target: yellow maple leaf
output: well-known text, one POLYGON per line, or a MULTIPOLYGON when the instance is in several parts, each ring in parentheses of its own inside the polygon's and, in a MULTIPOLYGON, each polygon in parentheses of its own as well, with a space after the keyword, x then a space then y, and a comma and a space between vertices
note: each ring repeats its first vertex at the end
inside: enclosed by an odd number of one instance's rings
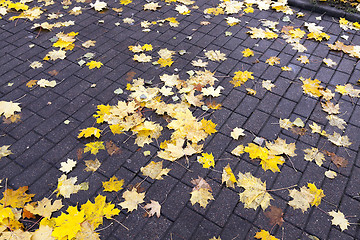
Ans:
POLYGON ((268 231, 262 230, 259 232, 258 231, 254 237, 258 239, 265 240, 279 240, 279 239, 271 235, 270 234, 268 231))
POLYGON ((258 158, 261 159, 268 159, 269 155, 269 153, 268 149, 259 146, 253 143, 249 143, 244 149, 244 153, 245 152, 249 153, 249 157, 252 159, 258 158))
POLYGON ((231 83, 235 86, 233 87, 238 87, 245 83, 248 79, 254 79, 253 75, 252 77, 253 72, 243 71, 238 71, 234 73, 235 75, 231 81, 229 82, 231 83))
POLYGON ((160 67, 164 67, 169 66, 170 67, 174 61, 170 58, 165 59, 163 58, 158 58, 160 59, 156 62, 158 63, 162 66, 160 67))
POLYGON ((239 145, 230 153, 236 156, 239 156, 244 153, 244 147, 243 145, 239 145))
POLYGON ((15 9, 17 11, 24 10, 28 10, 29 7, 23 3, 22 2, 18 2, 14 3, 13 2, 9 2, 8 7, 10 9, 15 9))
POLYGON ((233 172, 230 167, 230 164, 229 164, 225 167, 224 167, 222 175, 222 183, 224 183, 225 182, 227 187, 230 187, 235 188, 234 185, 237 181, 234 174, 233 173, 233 172))
POLYGON ((211 50, 209 51, 205 51, 205 56, 209 59, 213 61, 219 61, 217 62, 224 61, 228 58, 224 57, 227 55, 223 53, 222 53, 218 50, 211 50))
POLYGON ((100 136, 101 130, 97 128, 93 127, 91 127, 84 129, 80 130, 80 132, 78 136, 78 138, 85 137, 85 138, 90 137, 93 135, 94 136, 97 138, 101 137, 100 136))
POLYGON ((11 150, 9 150, 7 149, 11 146, 9 145, 4 145, 0 147, 0 159, 3 157, 7 156, 11 154, 12 154, 11 150))
POLYGON ((97 123, 103 123, 104 121, 104 116, 110 114, 110 112, 111 106, 107 105, 99 105, 97 106, 98 110, 93 116, 94 117, 97 119, 97 123))
POLYGON ((152 51, 153 49, 152 45, 150 44, 144 44, 141 48, 143 49, 141 50, 148 51, 152 51))
POLYGON ((203 168, 207 168, 214 167, 215 165, 214 158, 212 153, 208 154, 209 153, 202 153, 202 157, 198 156, 197 161, 203 165, 203 168))
POLYGON ((254 53, 251 49, 247 48, 243 50, 242 53, 244 57, 247 57, 254 56, 254 53))
POLYGON ((123 193, 122 197, 126 200, 123 202, 119 203, 119 205, 123 208, 129 209, 128 210, 128 212, 132 212, 132 211, 137 209, 138 205, 139 204, 144 202, 145 194, 145 192, 141 193, 138 193, 136 188, 134 188, 130 191, 131 190, 127 190, 123 193))
POLYGON ((133 0, 120 0, 120 4, 127 5, 133 2, 131 1, 133 0))
POLYGON ((59 47, 60 49, 70 47, 68 46, 73 44, 72 43, 71 41, 65 41, 61 39, 57 39, 59 40, 52 45, 55 47, 59 47))
POLYGON ((104 146, 102 141, 95 141, 97 142, 92 142, 85 144, 84 154, 85 153, 89 151, 91 151, 91 155, 92 154, 96 155, 97 154, 99 150, 105 150, 105 146, 104 146))
POLYGON ((145 176, 149 176, 150 178, 159 180, 163 179, 162 176, 163 175, 167 175, 168 173, 171 169, 165 168, 166 169, 162 169, 162 165, 163 161, 157 163, 153 161, 151 161, 147 166, 143 167, 141 167, 141 171, 145 176))
POLYGON ((260 163, 264 171, 270 170, 275 173, 276 172, 280 172, 280 169, 278 168, 278 164, 282 165, 285 161, 283 157, 279 156, 269 155, 270 156, 266 159, 261 159, 261 161, 260 163))
POLYGON ((89 62, 85 65, 89 66, 89 69, 98 68, 100 68, 103 64, 101 62, 97 61, 93 61, 89 62))
POLYGON ((257 92, 255 92, 257 91, 251 88, 246 88, 247 94, 252 95, 256 95, 257 92))
POLYGON ((299 191, 295 189, 293 189, 289 190, 289 196, 293 198, 292 200, 287 203, 295 209, 301 209, 303 213, 304 212, 311 206, 318 206, 321 202, 321 198, 325 196, 322 189, 317 189, 315 185, 311 183, 308 183, 307 187, 305 186, 301 187, 299 191))
POLYGON ((320 167, 325 159, 325 157, 323 153, 318 150, 320 149, 314 148, 308 148, 303 150, 305 154, 304 155, 304 159, 308 161, 316 160, 315 161, 315 163, 320 167))
POLYGON ((85 219, 85 214, 84 210, 78 211, 77 207, 69 206, 67 210, 66 210, 68 214, 67 214, 63 211, 60 216, 56 218, 52 218, 55 222, 54 230, 53 230, 52 234, 56 239, 69 240, 73 239, 80 230, 81 232, 81 223, 86 220, 85 219))
POLYGON ((346 95, 348 92, 345 86, 340 85, 336 85, 336 87, 335 91, 340 93, 344 95, 346 95))
POLYGON ((135 139, 135 143, 139 146, 143 148, 144 144, 148 144, 152 142, 152 138, 156 139, 160 137, 162 129, 163 129, 161 125, 160 124, 149 121, 145 121, 132 128, 133 132, 137 134, 137 138, 135 139))
POLYGON ((306 33, 299 28, 295 28, 297 29, 293 29, 289 30, 289 33, 292 38, 299 38, 299 39, 303 37, 305 34, 306 33))
POLYGON ((254 11, 254 9, 253 8, 249 6, 250 7, 246 7, 243 11, 246 13, 253 13, 254 11))
POLYGON ((346 230, 350 225, 349 221, 346 219, 344 214, 338 210, 336 213, 333 209, 333 211, 327 213, 332 217, 333 217, 332 221, 332 225, 338 225, 342 231, 346 230))
POLYGON ((24 193, 28 190, 28 186, 24 186, 17 189, 18 190, 6 189, 3 193, 3 197, 0 201, 5 207, 8 206, 10 206, 14 208, 23 208, 25 204, 25 203, 30 202, 33 196, 35 196, 35 194, 28 194, 24 193))
POLYGON ((302 63, 302 64, 306 64, 310 63, 308 57, 304 55, 302 55, 300 56, 296 59, 302 63))
POLYGON ((76 185, 77 177, 72 177, 68 179, 67 180, 67 175, 63 174, 58 180, 58 185, 56 191, 58 192, 57 196, 61 195, 65 197, 63 198, 70 198, 70 195, 76 193, 80 190, 82 190, 82 186, 80 185, 76 185))
POLYGON ((302 80, 303 84, 302 89, 303 87, 303 92, 310 95, 311 96, 315 97, 319 97, 322 96, 321 90, 324 88, 321 86, 320 85, 321 82, 317 79, 311 80, 311 78, 307 78, 309 79, 302 80))
POLYGON ((265 210, 270 204, 270 200, 272 200, 273 199, 266 189, 266 185, 265 181, 264 184, 260 179, 255 177, 249 172, 243 174, 239 171, 238 178, 238 186, 241 187, 245 189, 245 191, 241 193, 239 193, 240 197, 240 201, 244 203, 244 207, 247 208, 253 208, 255 211, 260 205, 263 210, 265 210))
POLYGON ((112 192, 113 191, 117 192, 121 190, 124 183, 124 179, 121 179, 120 182, 116 176, 112 176, 109 181, 105 182, 102 182, 104 189, 104 191, 112 192))
POLYGON ((309 189, 311 194, 314 196, 314 200, 311 202, 309 203, 313 206, 316 205, 314 206, 319 206, 321 202, 321 199, 325 196, 322 189, 317 189, 317 187, 312 183, 308 183, 308 185, 307 185, 309 189))
POLYGON ((192 205, 196 205, 194 204, 199 203, 201 207, 206 208, 208 201, 213 200, 214 200, 214 198, 212 194, 209 189, 203 188, 201 188, 197 190, 193 190, 191 193, 191 196, 190 201, 192 205))
POLYGON ((280 64, 280 58, 275 56, 271 56, 273 57, 268 58, 265 63, 267 63, 272 66, 275 64, 280 64))
POLYGON ((218 131, 214 128, 216 128, 217 124, 214 123, 210 120, 203 119, 201 120, 202 128, 207 134, 212 135, 210 134, 215 133, 218 131))
POLYGON ((84 211, 85 215, 85 220, 89 222, 94 228, 96 228, 103 223, 103 218, 105 217, 109 219, 113 216, 117 215, 121 212, 120 211, 119 209, 115 208, 114 209, 115 205, 110 203, 106 203, 106 197, 101 195, 98 195, 95 199, 93 204, 89 199, 85 204, 81 205, 81 210, 84 211))
POLYGON ((152 57, 147 55, 143 53, 142 53, 139 55, 135 54, 133 58, 134 61, 143 62, 150 62, 152 58, 152 57))

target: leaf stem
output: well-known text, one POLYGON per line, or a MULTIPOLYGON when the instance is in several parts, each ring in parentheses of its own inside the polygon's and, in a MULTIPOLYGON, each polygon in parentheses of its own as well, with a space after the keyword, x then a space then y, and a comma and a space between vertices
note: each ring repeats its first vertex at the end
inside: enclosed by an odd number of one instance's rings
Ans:
POLYGON ((274 191, 284 190, 295 187, 298 185, 296 184, 288 187, 280 188, 276 189, 266 190, 267 192, 274 191))

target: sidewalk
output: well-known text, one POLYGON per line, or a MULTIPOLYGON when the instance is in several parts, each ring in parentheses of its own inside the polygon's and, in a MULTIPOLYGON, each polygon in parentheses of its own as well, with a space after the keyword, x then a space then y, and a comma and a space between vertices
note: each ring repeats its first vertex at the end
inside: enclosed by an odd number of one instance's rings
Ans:
MULTIPOLYGON (((13 10, 0 18, 0 101, 20 103, 21 111, 16 112, 20 118, 12 117, 12 124, 6 121, 3 115, 0 125, 0 147, 10 145, 11 154, 0 158, 1 191, 29 186, 28 194, 35 194, 32 201, 39 201, 46 197, 63 200, 64 207, 52 216, 58 216, 70 206, 79 206, 101 194, 122 210, 113 221, 104 218, 104 224, 99 226, 100 239, 209 239, 220 236, 222 240, 241 239, 253 239, 257 232, 265 229, 278 239, 360 239, 359 221, 360 187, 360 103, 358 97, 349 97, 348 90, 336 91, 348 84, 359 90, 360 70, 359 59, 346 53, 346 47, 341 51, 330 50, 328 45, 340 41, 347 45, 360 45, 360 30, 342 30, 338 19, 292 7, 294 14, 290 15, 270 9, 261 11, 253 4, 254 12, 244 13, 245 6, 238 14, 204 14, 205 9, 216 7, 221 2, 200 0, 186 6, 192 11, 184 16, 174 9, 183 3, 159 1, 160 9, 143 11, 145 1, 134 0, 126 5, 113 1, 107 1, 107 11, 97 11, 90 7, 89 0, 83 3, 74 1, 67 8, 59 2, 41 8, 48 10, 33 21, 23 19, 9 20, 10 17, 20 15, 13 10), (143 78, 145 88, 163 87, 159 76, 177 74, 182 81, 206 69, 217 79, 213 88, 224 87, 219 97, 204 96, 199 106, 195 107, 204 85, 195 86, 196 97, 183 90, 185 83, 180 81, 181 88, 171 87, 178 99, 158 93, 166 104, 181 102, 182 98, 188 98, 192 115, 199 121, 203 118, 216 124, 216 132, 209 134, 198 144, 205 144, 199 154, 182 157, 175 161, 168 161, 157 156, 163 141, 169 140, 173 131, 166 127, 175 118, 168 114, 165 118, 149 108, 150 103, 143 102, 129 115, 138 113, 146 121, 151 121, 162 126, 161 136, 140 148, 132 131, 114 135, 106 122, 99 124, 94 117, 99 105, 117 105, 119 101, 129 102, 129 95, 141 92, 133 80, 143 78), (271 205, 282 209, 284 222, 281 227, 270 223, 262 208, 245 208, 238 195, 245 190, 236 185, 234 189, 221 182, 223 169, 229 165, 238 180, 238 173, 249 172, 266 184, 266 188, 272 196, 271 205), (285 139, 287 144, 296 143, 295 157, 280 153, 286 162, 278 165, 280 172, 264 171, 259 158, 251 159, 246 151, 237 157, 231 153, 238 145, 248 146, 256 139, 261 138, 273 143, 278 138, 285 139), (303 83, 300 77, 320 80, 321 86, 335 94, 331 102, 339 105, 339 114, 332 114, 346 121, 343 130, 331 125, 322 106, 325 102, 324 93, 314 96, 320 91, 316 87, 311 96, 303 91, 303 83), (286 188, 295 185, 297 190, 311 182, 325 194, 319 206, 311 206, 304 212, 289 205, 292 198, 286 188), (54 194, 63 172, 59 170, 66 159, 72 159, 78 163, 66 177, 77 177, 77 184, 88 182, 90 189, 73 194, 68 198, 54 194), (283 38, 284 32, 299 28, 308 34, 305 22, 321 26, 330 39, 321 41, 300 37, 300 43, 308 50, 299 52, 283 38), (65 59, 44 60, 51 50, 60 50, 52 45, 59 39, 53 37, 60 33, 76 32, 73 50, 67 50, 65 59), (205 208, 190 201, 194 185, 191 181, 201 176, 212 188, 213 200, 209 201, 205 208), (131 213, 117 205, 124 201, 123 193, 134 186, 145 193, 144 203, 131 213), (248 32, 253 28, 265 28, 260 20, 279 21, 273 31, 278 38, 268 39, 252 38, 248 32), (140 168, 147 166, 151 161, 163 162, 163 167, 172 170, 160 180, 145 177, 140 168), (106 148, 95 155, 83 151, 85 144, 101 140, 105 144, 114 143, 120 150, 106 148), (344 231, 333 225, 328 212, 341 210, 351 224, 344 231), (138 53, 130 51, 129 46, 151 44, 153 49, 142 53, 153 58, 147 62, 138 62, 133 59, 138 53), (304 159, 304 149, 317 148, 324 154, 325 160, 322 166, 304 159), (114 176, 124 180, 124 189, 117 192, 104 192, 103 183, 114 176), (152 200, 161 203, 161 217, 148 217, 143 207, 152 200), (152 63, 159 60, 158 51, 166 48, 173 52, 171 67, 152 63), (238 71, 251 71, 253 77, 237 88, 230 82, 238 71), (196 160, 201 153, 213 153, 215 167, 205 168, 196 160), (337 146, 328 139, 335 132, 348 136, 351 145, 337 146), (102 129, 101 137, 78 138, 80 131, 90 127, 102 129), (280 128, 279 120, 283 118, 293 122, 299 117, 303 122, 305 127, 280 128), (212 61, 205 56, 205 51, 217 50, 225 54, 226 60, 212 61), (59 22, 71 26, 53 27, 51 31, 31 27, 44 22, 53 23, 59 22), (85 170, 85 161, 99 159, 101 166, 94 172, 85 170), (30 80, 41 80, 57 81, 55 86, 41 87, 38 81, 31 87, 27 86, 30 80), (331 161, 331 154, 348 160, 346 167, 338 167, 331 161), (244 129, 244 135, 235 140, 230 133, 236 127, 244 129), (205 68, 192 66, 192 61, 200 59, 209 63, 205 68), (77 6, 82 6, 82 14, 72 16, 67 12, 77 6), (230 27, 225 18, 230 16, 242 20, 230 27), (101 62, 103 66, 90 69, 86 64, 92 61, 101 62), (270 91, 261 86, 266 79, 275 85, 270 91), (327 178, 325 174, 329 169, 338 173, 334 179, 327 178), (254 56, 244 57, 242 53, 247 47, 254 52, 254 56), (302 55, 307 56, 310 63, 304 64, 297 60, 302 55), (270 57, 278 57, 279 64, 267 64, 270 57), (42 67, 33 69, 29 65, 35 61, 42 63, 42 67), (89 40, 97 41, 87 49, 82 44, 89 40), (63 14, 56 19, 47 19, 48 14, 63 14), (337 63, 332 66, 323 62, 326 57, 337 63), (327 133, 313 131, 314 123, 327 133), (144 21, 148 21, 150 32, 140 25, 144 21), (128 18, 134 19, 133 23, 124 23, 128 18), (222 108, 212 109, 218 102, 222 108), (180 24, 176 27, 169 24, 176 24, 172 17, 180 24), (291 71, 283 70, 286 65, 291 71), (252 96, 250 89, 257 93, 252 96)), ((145 90, 136 96, 140 101, 152 94, 145 90)), ((46 4, 35 2, 27 3, 30 7, 46 4)), ((180 150, 191 144, 187 138, 180 150)), ((156 130, 144 127, 144 134, 156 130)), ((33 224, 25 221, 25 229, 33 224)), ((187 114, 183 122, 191 120, 187 114)), ((166 108, 162 104, 157 110, 166 108)))

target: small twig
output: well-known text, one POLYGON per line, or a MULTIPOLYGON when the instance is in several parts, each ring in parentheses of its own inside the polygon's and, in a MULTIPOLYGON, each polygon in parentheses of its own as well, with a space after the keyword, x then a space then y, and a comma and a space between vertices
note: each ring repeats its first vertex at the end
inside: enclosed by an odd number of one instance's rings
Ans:
POLYGON ((292 166, 296 173, 297 172, 298 172, 294 166, 294 165, 291 159, 288 155, 286 155, 292 166))
POLYGON ((193 171, 187 168, 178 162, 177 161, 173 161, 178 164, 185 169, 190 172, 194 172, 193 171))
POLYGON ((285 190, 290 188, 295 187, 298 185, 296 184, 288 187, 280 188, 276 189, 266 190, 267 192, 274 191, 285 190))
POLYGON ((15 102, 19 101, 20 100, 26 96, 28 94, 24 94, 24 95, 18 98, 19 99, 12 100, 15 102))
POLYGON ((119 221, 114 218, 110 218, 115 221, 123 227, 128 231, 129 231, 129 228, 128 228, 123 224, 119 221))
POLYGON ((109 225, 103 228, 95 230, 94 232, 99 232, 105 230, 111 226, 112 225, 114 224, 112 223, 109 224, 109 225))

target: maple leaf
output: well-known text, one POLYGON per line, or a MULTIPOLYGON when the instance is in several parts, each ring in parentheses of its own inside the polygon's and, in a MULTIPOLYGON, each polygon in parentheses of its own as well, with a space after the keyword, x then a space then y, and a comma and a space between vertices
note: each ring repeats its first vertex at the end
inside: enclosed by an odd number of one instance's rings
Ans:
POLYGON ((117 192, 121 190, 124 183, 124 179, 123 179, 119 181, 118 182, 118 178, 116 176, 112 176, 109 181, 105 182, 102 182, 103 188, 104 186, 104 191, 112 192, 113 191, 117 192))
POLYGON ((287 130, 292 127, 293 123, 288 119, 281 119, 280 117, 279 122, 279 124, 281 128, 283 128, 287 130))
POLYGON ((262 87, 268 90, 269 91, 271 91, 274 86, 275 88, 275 85, 270 81, 272 80, 265 80, 267 81, 263 80, 262 83, 262 87))
POLYGON ((205 56, 209 59, 211 60, 220 62, 221 61, 225 61, 227 59, 225 54, 220 52, 219 50, 212 50, 208 51, 205 51, 205 56))
POLYGON ((338 210, 337 212, 333 211, 327 213, 332 217, 333 217, 332 221, 332 225, 338 225, 342 231, 346 230, 350 225, 349 221, 345 218, 344 214, 338 210))
POLYGON ((76 166, 77 162, 73 160, 68 158, 66 162, 61 162, 61 164, 60 162, 61 166, 59 170, 67 174, 68 173, 76 166))
POLYGON ((89 199, 85 204, 81 205, 81 210, 84 211, 85 216, 85 220, 89 222, 94 228, 96 228, 103 223, 103 217, 105 217, 109 219, 113 216, 117 215, 121 212, 120 211, 119 209, 115 208, 114 209, 115 205, 110 203, 106 203, 106 197, 101 195, 98 195, 95 199, 93 204, 89 199))
POLYGON ((279 240, 279 239, 271 235, 270 234, 268 231, 262 230, 259 232, 258 231, 254 237, 258 239, 265 240, 279 240))
POLYGON ((11 146, 9 145, 4 145, 0 147, 0 159, 3 157, 5 157, 11 154, 14 154, 10 151, 12 150, 7 149, 11 146))
POLYGON ((245 136, 244 129, 236 127, 236 128, 233 129, 230 135, 236 140, 240 139, 239 138, 239 136, 245 136))
POLYGON ((330 141, 334 144, 338 146, 348 147, 352 144, 349 140, 348 136, 344 135, 345 136, 341 136, 339 133, 335 132, 334 131, 333 135, 329 135, 327 136, 329 140, 330 141))
POLYGON ((327 103, 321 103, 321 104, 323 111, 327 112, 329 114, 338 114, 340 113, 339 110, 340 109, 339 104, 335 104, 329 101, 325 102, 327 103))
POLYGON ((232 150, 231 154, 236 155, 234 156, 239 156, 244 153, 244 147, 243 145, 239 145, 234 149, 232 150))
POLYGON ((250 88, 246 88, 247 94, 252 95, 256 95, 257 91, 256 93, 256 90, 250 88))
POLYGON ((52 233, 52 234, 56 239, 69 240, 73 239, 80 230, 81 232, 81 225, 80 225, 85 219, 85 214, 84 210, 78 211, 77 207, 69 206, 66 211, 68 214, 64 212, 62 212, 60 216, 56 218, 52 218, 55 223, 54 229, 52 233))
POLYGON ((303 88, 304 93, 309 94, 311 96, 316 97, 320 97, 322 95, 320 91, 323 87, 321 86, 320 85, 321 82, 318 80, 317 79, 311 80, 311 78, 307 78, 309 79, 302 80, 303 84, 302 88, 303 88))
POLYGON ((338 156, 334 153, 330 152, 326 150, 324 152, 326 155, 331 157, 331 161, 339 168, 340 167, 346 167, 348 163, 348 162, 345 158, 338 156))
POLYGON ((255 211, 260 205, 263 210, 265 210, 270 204, 270 200, 272 200, 273 199, 266 189, 266 182, 263 183, 260 179, 253 176, 250 172, 245 172, 247 173, 243 174, 239 171, 238 178, 238 186, 244 188, 245 192, 239 193, 240 197, 240 201, 244 203, 245 204, 244 208, 253 208, 255 211))
POLYGON ((54 240, 56 239, 52 236, 53 228, 49 226, 45 225, 40 225, 38 229, 34 232, 31 238, 31 240, 45 240, 43 239, 50 240, 54 240))
POLYGON ((216 236, 212 237, 211 239, 208 240, 221 240, 220 236, 218 237, 214 237, 216 236))
POLYGON ((180 14, 185 15, 189 14, 191 11, 192 10, 189 10, 187 6, 183 5, 177 5, 175 9, 175 10, 179 12, 180 14))
MULTIPOLYGON (((228 25, 230 26, 234 26, 240 23, 241 21, 240 19, 233 17, 227 17, 225 18, 228 25)), ((250 51, 252 52, 251 49, 250 51)), ((253 56, 253 53, 252 54, 253 56)))
POLYGON ((159 5, 159 3, 151 2, 149 3, 148 3, 143 6, 144 10, 150 10, 155 11, 162 6, 159 5))
POLYGON ((206 67, 208 64, 208 62, 204 62, 203 60, 199 59, 198 60, 194 60, 192 61, 192 65, 196 67, 206 67))
POLYGON ((294 153, 294 152, 296 148, 295 143, 286 144, 286 140, 282 139, 278 137, 274 142, 275 143, 267 142, 266 143, 266 147, 270 150, 270 154, 277 155, 285 154, 286 155, 292 157, 296 156, 297 154, 294 153))
POLYGON ((202 153, 202 157, 198 156, 197 159, 198 162, 202 164, 203 168, 208 168, 216 166, 215 165, 214 158, 211 152, 210 154, 207 153, 202 153))
POLYGON ((225 167, 224 167, 222 175, 222 183, 224 183, 225 182, 227 187, 230 187, 235 188, 234 184, 237 182, 235 176, 232 171, 230 167, 230 164, 229 164, 225 167))
POLYGON ((316 160, 315 161, 315 162, 319 167, 322 166, 323 162, 325 159, 325 158, 324 154, 320 152, 317 148, 309 148, 302 150, 305 152, 304 159, 308 161, 316 160))
POLYGON ((82 14, 82 8, 80 6, 72 8, 69 12, 70 15, 75 15, 76 16, 82 14))
POLYGON ((324 58, 323 61, 327 66, 332 67, 337 65, 338 64, 331 59, 329 58, 324 58))
POLYGON ((214 128, 218 125, 214 123, 210 120, 202 119, 201 122, 202 128, 207 134, 212 135, 210 134, 215 133, 218 131, 214 128))
POLYGON ((156 214, 156 215, 159 219, 160 216, 161 206, 158 201, 150 200, 151 202, 145 205, 144 208, 150 211, 148 213, 149 217, 150 217, 156 214))
POLYGON ((90 3, 90 6, 93 8, 97 11, 101 11, 105 8, 107 7, 107 3, 105 2, 101 2, 103 1, 96 0, 95 3, 90 3))
POLYGON ((268 149, 261 147, 253 143, 249 143, 244 149, 244 153, 245 152, 249 153, 249 157, 252 159, 258 158, 261 159, 267 159, 269 157, 269 153, 268 149))
POLYGON ((300 188, 300 191, 293 189, 289 190, 289 196, 293 198, 292 200, 287 203, 295 209, 301 209, 303 213, 311 206, 318 206, 321 202, 321 198, 325 196, 323 193, 323 190, 319 189, 317 189, 315 185, 311 183, 306 184, 308 187, 304 186, 300 188))
POLYGON ((105 150, 105 146, 104 146, 102 141, 94 141, 96 142, 91 142, 87 144, 85 144, 86 148, 85 146, 84 153, 85 153, 89 151, 92 152, 90 153, 96 155, 100 149, 105 150))
POLYGON ((254 56, 254 53, 251 49, 247 48, 242 51, 243 57, 247 57, 254 56))
POLYGON ((292 38, 299 38, 299 39, 303 37, 304 37, 305 34, 306 33, 299 28, 295 28, 297 29, 293 29, 289 30, 289 34, 290 34, 292 38))
POLYGON ((284 66, 280 68, 282 69, 280 70, 285 71, 292 71, 292 68, 287 66, 284 66))
POLYGON ((101 130, 97 128, 93 127, 88 127, 90 128, 82 129, 81 129, 79 134, 78 137, 79 138, 83 137, 88 138, 86 137, 96 136, 94 137, 99 138, 100 136, 101 130))
POLYGON ((100 68, 103 64, 100 62, 96 61, 93 61, 89 62, 85 65, 89 66, 89 69, 98 68, 100 68))
POLYGON ((337 173, 331 170, 329 170, 324 173, 324 174, 327 178, 332 179, 334 179, 337 175, 337 173))
POLYGON ((61 49, 57 50, 53 50, 49 52, 48 53, 44 58, 44 60, 49 60, 49 59, 54 61, 58 59, 62 59, 61 60, 65 59, 66 55, 66 51, 65 51, 61 49))
POLYGON ((21 2, 12 3, 11 1, 8 5, 8 9, 15 9, 17 11, 24 10, 28 10, 29 7, 25 4, 21 2))
POLYGON ((204 96, 208 96, 219 97, 221 92, 224 88, 222 86, 218 86, 216 89, 212 86, 211 86, 207 88, 202 88, 201 91, 202 92, 204 96))
POLYGON ((302 63, 302 64, 306 64, 310 63, 308 57, 304 55, 302 55, 300 56, 296 59, 302 63))
POLYGON ((214 198, 212 194, 209 190, 210 189, 205 188, 201 188, 198 190, 194 190, 190 193, 191 195, 190 201, 192 205, 196 205, 194 204, 199 203, 201 207, 206 208, 208 201, 213 200, 214 200, 214 198))
POLYGON ((3 115, 6 117, 4 118, 9 118, 11 116, 15 114, 15 112, 21 112, 21 109, 19 105, 21 103, 15 103, 11 101, 10 102, 4 101, 0 101, 0 116, 3 115))
POLYGON ((6 232, 2 232, 1 236, 0 237, 1 240, 31 240, 32 238, 32 233, 27 231, 24 231, 20 229, 15 229, 17 230, 6 232))
POLYGON ((35 196, 35 194, 28 194, 24 193, 28 190, 28 186, 24 186, 17 189, 18 190, 6 189, 3 193, 3 197, 0 201, 4 206, 4 207, 9 206, 13 207, 14 208, 23 208, 25 204, 25 203, 30 202, 33 196, 35 196))
POLYGON ((270 30, 264 30, 260 28, 249 27, 249 28, 251 31, 246 32, 249 33, 251 38, 257 39, 258 38, 264 39, 265 38, 270 39, 274 39, 278 37, 278 35, 272 31, 270 30))
POLYGON ((120 4, 127 5, 133 2, 131 1, 133 0, 120 0, 120 4))
POLYGON ((148 144, 152 142, 153 141, 152 138, 158 139, 156 138, 160 137, 162 129, 163 129, 161 125, 150 121, 145 121, 140 124, 134 127, 132 130, 134 133, 137 133, 137 139, 136 137, 135 142, 138 146, 142 147, 145 145, 143 144, 148 144))
POLYGON ((160 58, 167 59, 173 57, 171 56, 175 54, 175 51, 168 50, 167 48, 163 48, 165 49, 160 49, 158 52, 158 53, 160 57, 160 58))
POLYGON ((100 240, 99 233, 98 233, 94 230, 94 226, 88 221, 85 221, 81 223, 81 231, 79 231, 76 235, 76 240, 100 240))
POLYGON ((139 204, 144 202, 145 192, 141 193, 138 193, 136 188, 133 188, 131 191, 127 190, 124 192, 122 196, 125 200, 124 202, 119 203, 119 205, 123 208, 129 209, 128 210, 128 212, 132 212, 133 210, 137 209, 138 205, 139 204))
POLYGON ((252 77, 253 72, 243 71, 245 72, 239 71, 238 71, 234 73, 236 75, 232 78, 234 79, 229 82, 235 86, 233 87, 238 87, 245 83, 248 79, 254 79, 253 75, 252 77))
POLYGON ((36 84, 37 86, 37 81, 39 80, 31 80, 27 82, 26 85, 28 88, 31 88, 35 86, 36 84))
POLYGON ((97 171, 97 170, 100 166, 101 164, 99 160, 97 159, 93 160, 88 160, 84 161, 86 166, 86 168, 84 170, 88 172, 90 171, 93 172, 97 171))
POLYGON ((133 58, 133 60, 140 62, 150 62, 152 58, 152 57, 147 55, 143 53, 142 53, 139 55, 135 54, 133 58))
POLYGON ((285 161, 283 157, 279 156, 269 155, 268 158, 264 159, 263 160, 262 158, 260 163, 264 171, 271 170, 273 172, 280 172, 280 169, 278 168, 278 164, 282 165, 285 161))
POLYGON ((43 67, 43 64, 42 63, 38 61, 35 61, 31 63, 30 66, 31 68, 35 69, 43 67))
POLYGON ((83 47, 88 48, 92 46, 95 46, 96 41, 90 40, 87 41, 83 43, 82 44, 83 47))
POLYGON ((168 66, 170 67, 174 61, 170 58, 164 59, 165 58, 161 58, 156 62, 159 63, 161 67, 165 67, 168 66))
POLYGON ((75 185, 76 181, 77 181, 77 177, 72 177, 68 179, 67 178, 67 177, 64 173, 58 180, 58 185, 56 191, 58 192, 57 196, 61 195, 65 197, 63 198, 70 198, 70 195, 76 193, 80 190, 82 190, 82 186, 80 185, 75 185))
POLYGON ((40 80, 36 82, 39 86, 44 88, 49 87, 54 87, 56 86, 56 82, 55 80, 51 81, 49 81, 45 79, 40 79, 40 80))
POLYGON ((46 218, 50 219, 51 216, 53 212, 55 212, 59 210, 63 207, 62 201, 60 200, 55 200, 52 205, 51 201, 47 198, 45 198, 40 201, 36 202, 34 206, 32 204, 28 204, 23 208, 25 209, 33 214, 36 214, 46 218))
POLYGON ((270 206, 270 211, 268 211, 264 212, 265 216, 270 219, 270 225, 279 225, 281 227, 284 222, 283 215, 284 215, 283 210, 275 206, 270 206))
POLYGON ((111 141, 106 141, 105 143, 106 149, 109 155, 112 156, 112 155, 121 153, 121 149, 115 145, 116 144, 111 141))
POLYGON ((171 169, 165 168, 166 169, 162 169, 162 167, 163 161, 157 163, 153 161, 152 161, 145 167, 141 167, 141 172, 146 176, 148 176, 153 179, 162 180, 162 175, 167 175, 168 173, 171 169))
POLYGON ((275 64, 280 64, 280 58, 275 56, 271 56, 273 57, 268 58, 265 63, 267 63, 272 66, 275 64))

